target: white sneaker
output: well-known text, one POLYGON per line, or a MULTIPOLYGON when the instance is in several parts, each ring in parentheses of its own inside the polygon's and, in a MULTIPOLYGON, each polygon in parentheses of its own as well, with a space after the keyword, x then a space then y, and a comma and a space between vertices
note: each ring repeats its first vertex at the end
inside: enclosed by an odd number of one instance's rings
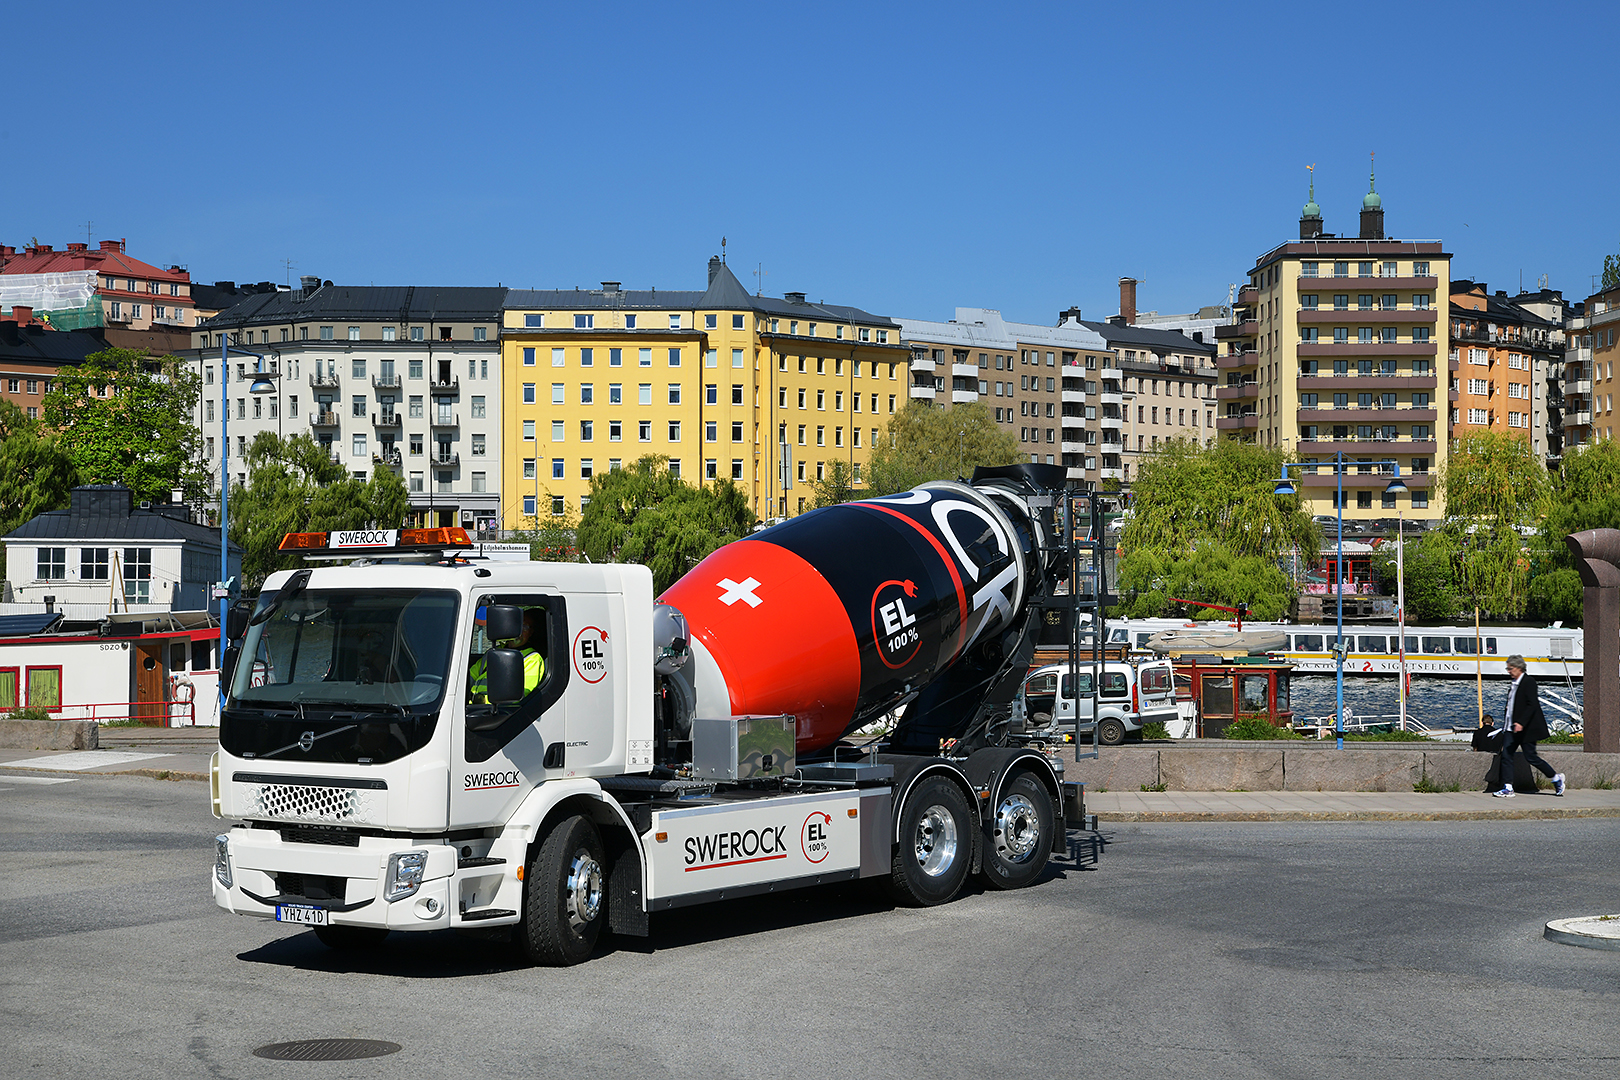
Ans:
POLYGON ((1515 797, 1515 793, 1511 785, 1504 785, 1503 788, 1493 793, 1493 796, 1499 798, 1510 798, 1515 797))
POLYGON ((1553 776, 1554 794, 1557 796, 1561 796, 1565 793, 1566 779, 1563 773, 1558 773, 1553 776))

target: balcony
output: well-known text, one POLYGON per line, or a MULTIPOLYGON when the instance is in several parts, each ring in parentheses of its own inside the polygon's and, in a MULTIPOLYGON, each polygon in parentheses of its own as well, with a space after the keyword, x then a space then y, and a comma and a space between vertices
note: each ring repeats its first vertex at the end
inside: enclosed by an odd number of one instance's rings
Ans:
POLYGON ((1367 375, 1352 374, 1338 375, 1301 375, 1296 378, 1297 388, 1300 392, 1403 390, 1435 390, 1439 385, 1435 374, 1417 375, 1391 375, 1374 373, 1367 375))
POLYGON ((451 468, 459 466, 459 452, 453 450, 447 454, 439 453, 430 457, 429 462, 432 467, 451 468))
POLYGON ((1250 318, 1241 322, 1215 326, 1215 336, 1218 341, 1231 339, 1258 336, 1258 325, 1256 320, 1250 318))
POLYGON ((1297 422, 1301 424, 1327 424, 1433 423, 1437 418, 1437 410, 1432 408, 1387 408, 1375 405, 1366 407, 1354 405, 1334 408, 1300 408, 1297 413, 1297 422))
MULTIPOLYGON (((1401 276, 1381 277, 1376 275, 1369 277, 1349 275, 1341 277, 1324 275, 1308 277, 1302 276, 1297 279, 1297 286, 1300 292, 1323 292, 1350 291, 1355 288, 1374 287, 1381 289, 1438 289, 1438 278, 1434 276, 1421 277, 1401 276)), ((1329 260, 1325 264, 1330 271, 1333 260, 1329 260)), ((1375 270, 1380 269, 1375 263, 1375 270)))
POLYGON ((1590 426, 1592 422, 1592 413, 1588 411, 1574 411, 1564 414, 1564 427, 1577 427, 1590 426))
POLYGON ((953 389, 951 391, 951 399, 953 403, 972 403, 979 400, 978 394, 976 390, 953 389))
POLYGON ((1256 366, 1258 362, 1258 352, 1254 350, 1244 350, 1217 357, 1216 365, 1218 370, 1232 370, 1256 366))
POLYGON ((1063 389, 1061 400, 1065 403, 1076 403, 1083 404, 1085 400, 1085 395, 1083 390, 1079 390, 1063 389))
POLYGON ((326 374, 314 373, 309 378, 309 385, 315 389, 337 389, 340 384, 338 376, 334 374, 326 374))
POLYGON ((968 362, 956 362, 951 365, 951 373, 953 377, 960 377, 977 379, 979 374, 979 369, 975 364, 968 362))
POLYGON ((1236 385, 1225 385, 1216 387, 1216 399, 1221 400, 1236 400, 1258 398, 1258 384, 1253 381, 1246 381, 1236 385))
POLYGON ((402 417, 400 413, 391 410, 372 414, 372 425, 379 428, 398 428, 402 426, 402 417))
POLYGON ((1254 411, 1235 416, 1217 416, 1216 425, 1219 430, 1234 430, 1257 429, 1258 425, 1258 416, 1254 411))
POLYGON ((1063 441, 1061 444, 1061 452, 1066 455, 1075 454, 1083 454, 1084 450, 1084 444, 1077 441, 1063 441))
POLYGON ((459 428, 459 414, 453 411, 434 411, 429 425, 434 428, 459 428))
MULTIPOLYGON (((1364 473, 1356 471, 1356 463, 1347 462, 1342 484, 1346 488, 1384 488, 1394 478, 1392 473, 1375 471, 1364 473)), ((1315 489, 1337 489, 1339 478, 1333 474, 1332 463, 1323 463, 1322 471, 1314 475, 1308 474, 1298 477, 1303 487, 1315 489)), ((1410 488, 1430 489, 1433 485, 1432 473, 1409 473, 1403 470, 1400 478, 1410 488)))
POLYGON ((1257 287, 1251 286, 1244 286, 1237 291, 1236 305, 1242 307, 1253 307, 1259 303, 1259 291, 1257 287))
POLYGON ((1123 474, 1121 468, 1103 468, 1099 470, 1099 479, 1103 481, 1112 480, 1119 481, 1123 481, 1123 474))
POLYGON ((1123 395, 1121 391, 1117 390, 1103 390, 1099 395, 1099 403, 1105 406, 1110 405, 1118 406, 1123 404, 1123 395))
POLYGON ((1301 357, 1380 356, 1437 356, 1437 343, 1433 341, 1425 342, 1370 342, 1348 341, 1344 342, 1329 342, 1301 343, 1296 346, 1297 355, 1301 357))
POLYGON ((921 355, 914 354, 913 358, 910 363, 910 370, 915 373, 918 372, 932 374, 935 369, 935 362, 925 354, 921 355))
POLYGON ((1379 438, 1368 439, 1321 437, 1316 439, 1298 439, 1298 450, 1299 454, 1338 453, 1385 456, 1396 455, 1434 456, 1437 452, 1437 440, 1398 439, 1390 440, 1379 438))
POLYGON ((330 410, 317 410, 309 414, 311 428, 323 429, 330 428, 334 429, 339 427, 339 416, 337 412, 330 410))
POLYGON ((403 464, 402 453, 397 449, 387 453, 372 453, 372 461, 374 465, 401 468, 403 464))
POLYGON ((399 391, 402 386, 402 379, 396 374, 391 376, 377 375, 372 377, 371 381, 374 388, 379 391, 399 391))
POLYGON ((1563 346, 1546 341, 1510 338, 1500 332, 1474 326, 1463 326, 1453 329, 1450 335, 1452 341, 1465 344, 1485 344, 1507 349, 1551 353, 1562 351, 1563 346))
POLYGON ((912 385, 910 388, 910 397, 915 400, 922 400, 933 401, 935 393, 933 385, 912 385))
POLYGON ((1436 323, 1438 310, 1434 308, 1422 309, 1336 309, 1334 308, 1300 308, 1296 317, 1299 324, 1312 326, 1329 324, 1350 326, 1354 325, 1385 324, 1426 325, 1436 323))
POLYGON ((447 381, 441 382, 436 379, 430 383, 429 392, 434 395, 459 395, 459 377, 453 376, 447 381))
POLYGON ((1584 378, 1564 382, 1564 394, 1569 395, 1589 395, 1592 391, 1592 381, 1584 378))

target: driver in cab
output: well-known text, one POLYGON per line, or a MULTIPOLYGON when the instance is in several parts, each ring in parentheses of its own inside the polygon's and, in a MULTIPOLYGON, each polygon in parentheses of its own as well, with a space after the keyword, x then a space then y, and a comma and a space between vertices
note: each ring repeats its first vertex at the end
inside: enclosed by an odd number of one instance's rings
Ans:
MULTIPOLYGON (((539 633, 539 619, 535 609, 526 609, 523 614, 521 633, 515 640, 492 643, 492 647, 503 647, 516 649, 522 654, 524 669, 524 689, 525 695, 535 690, 544 677, 545 669, 545 658, 534 643, 539 633)), ((470 670, 469 689, 469 704, 487 704, 488 675, 486 657, 481 655, 473 663, 470 670)))

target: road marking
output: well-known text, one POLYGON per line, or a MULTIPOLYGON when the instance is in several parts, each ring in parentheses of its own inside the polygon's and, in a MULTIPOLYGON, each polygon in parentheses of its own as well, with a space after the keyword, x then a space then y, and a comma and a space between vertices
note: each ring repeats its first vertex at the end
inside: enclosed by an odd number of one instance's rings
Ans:
POLYGON ((54 771, 80 771, 170 756, 170 754, 96 750, 65 753, 53 756, 41 757, 9 762, 0 762, 0 767, 9 769, 14 768, 38 769, 54 771))
MULTIPOLYGON (((75 782, 76 777, 47 777, 25 776, 12 776, 0 774, 0 783, 9 785, 14 784, 44 786, 75 782)), ((8 790, 4 786, 0 790, 8 790)))

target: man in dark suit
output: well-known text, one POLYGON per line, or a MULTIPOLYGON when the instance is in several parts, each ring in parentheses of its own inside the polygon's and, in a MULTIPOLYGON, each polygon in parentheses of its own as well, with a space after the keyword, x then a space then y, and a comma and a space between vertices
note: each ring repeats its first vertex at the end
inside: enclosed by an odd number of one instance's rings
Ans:
POLYGON ((1501 789, 1493 793, 1497 797, 1510 798, 1516 795, 1512 784, 1515 750, 1521 750, 1528 765, 1538 769, 1553 781, 1555 795, 1562 796, 1565 789, 1565 778, 1536 753, 1536 743, 1550 734, 1539 700, 1537 682, 1526 674, 1525 658, 1516 654, 1507 658, 1506 665, 1511 681, 1504 713, 1504 732, 1500 763, 1501 789))

